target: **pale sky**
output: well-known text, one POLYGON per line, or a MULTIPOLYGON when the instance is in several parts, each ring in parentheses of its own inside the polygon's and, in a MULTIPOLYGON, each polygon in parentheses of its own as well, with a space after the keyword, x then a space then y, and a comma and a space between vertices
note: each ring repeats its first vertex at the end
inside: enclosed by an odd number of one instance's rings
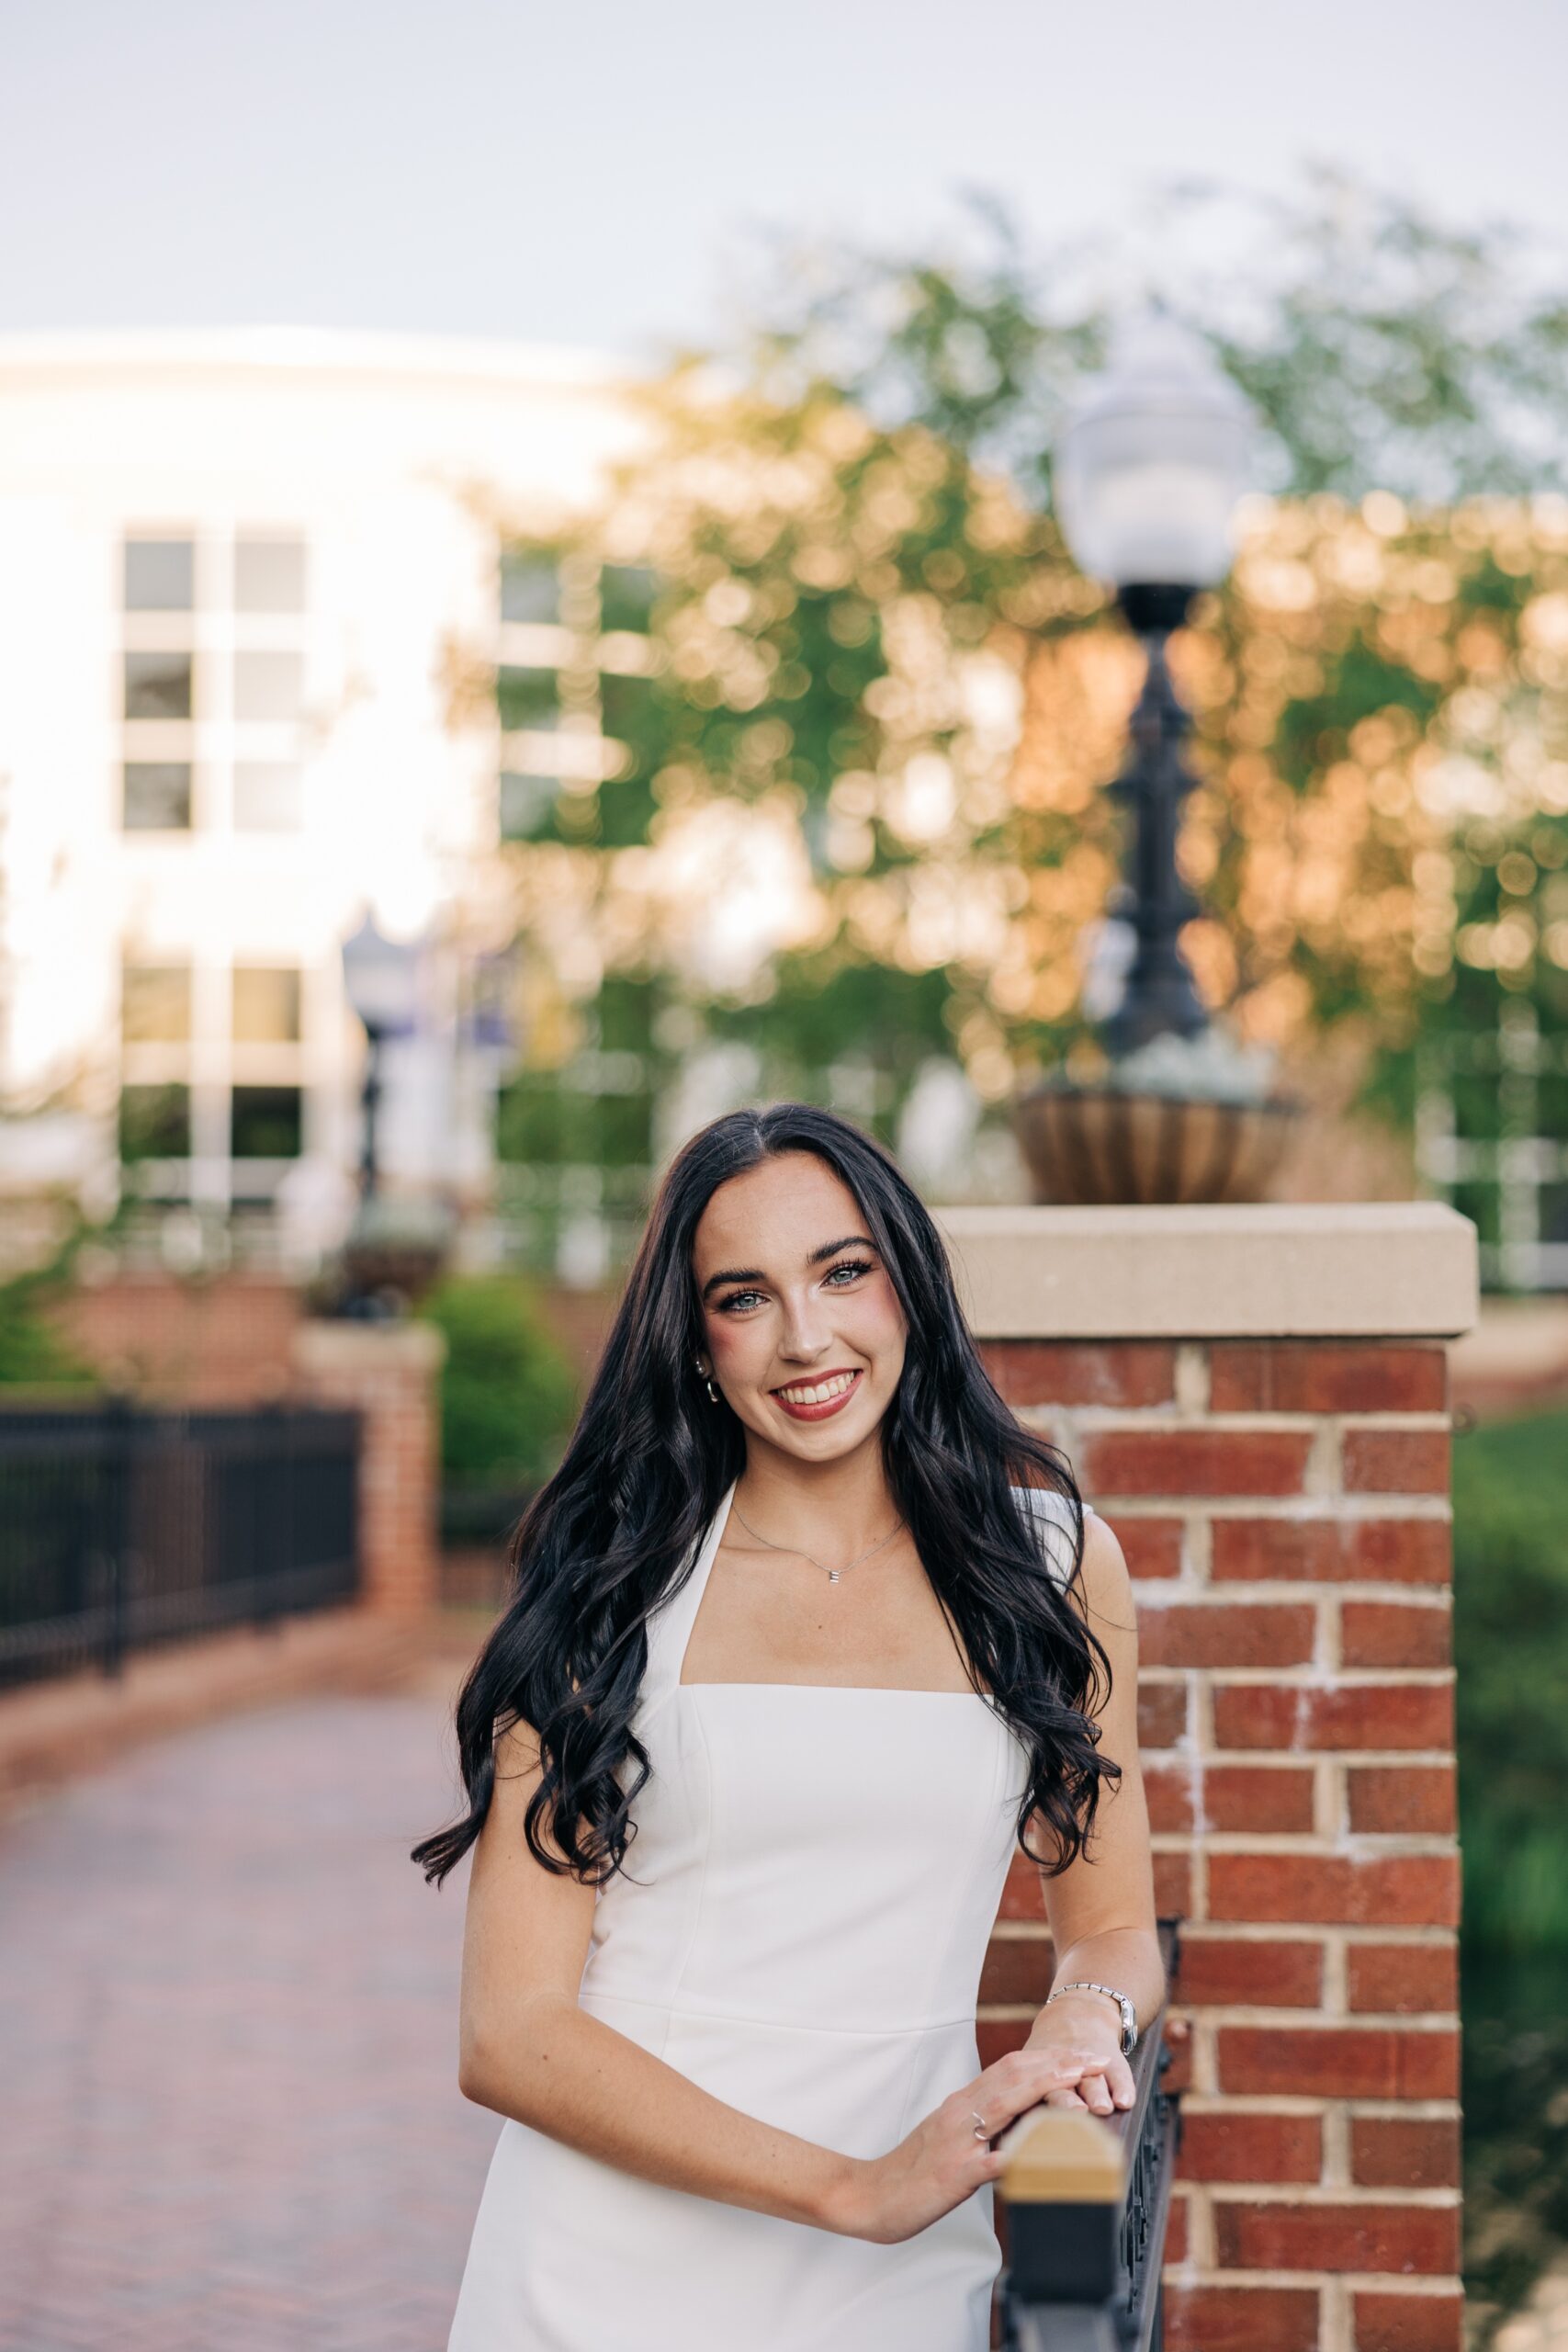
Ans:
POLYGON ((762 228, 914 242, 951 217, 955 191, 980 185, 1007 198, 1029 231, 1048 239, 1122 219, 1164 179, 1201 173, 1248 188, 1280 188, 1310 156, 1422 196, 1456 223, 1506 215, 1568 244, 1568 149, 1561 121, 1568 74, 1568 6, 1561 0, 0 0, 0 330, 281 323, 496 335, 649 357, 663 341, 711 335, 762 228))

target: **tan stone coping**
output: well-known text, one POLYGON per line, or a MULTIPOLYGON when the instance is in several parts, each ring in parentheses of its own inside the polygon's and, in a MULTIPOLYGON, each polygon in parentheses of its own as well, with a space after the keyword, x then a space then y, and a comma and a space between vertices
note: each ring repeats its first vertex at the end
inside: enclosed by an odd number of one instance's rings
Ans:
POLYGON ((1477 1235, 1472 1222, 1442 1204, 1424 1202, 1162 1206, 959 1206, 933 1210, 952 1253, 960 1296, 977 1337, 1001 1339, 1275 1336, 1432 1337, 1455 1335, 1471 1328, 1478 1313, 1477 1235))

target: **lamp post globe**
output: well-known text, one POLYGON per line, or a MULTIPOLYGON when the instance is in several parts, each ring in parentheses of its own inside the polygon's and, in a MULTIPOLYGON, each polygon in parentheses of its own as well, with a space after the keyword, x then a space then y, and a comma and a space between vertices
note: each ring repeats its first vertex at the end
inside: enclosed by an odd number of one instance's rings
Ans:
POLYGON ((1069 550, 1084 571, 1109 583, 1146 655, 1144 686, 1132 719, 1130 758, 1111 791, 1134 815, 1124 864, 1126 911, 1137 939, 1122 1001, 1101 1027, 1109 1050, 1118 1058, 1162 1035, 1196 1036, 1209 1023, 1177 942, 1181 926, 1201 910, 1177 871, 1176 854, 1181 803, 1195 783, 1181 756, 1190 722, 1175 692, 1166 658, 1167 639, 1181 623, 1195 594, 1222 581, 1232 560, 1235 513, 1250 480, 1253 431, 1250 413, 1241 395, 1196 338, 1167 317, 1149 313, 1123 325, 1113 341, 1108 367, 1073 410, 1059 439, 1053 470, 1056 515, 1069 550))
POLYGON ((1112 340, 1109 365, 1075 406, 1058 440, 1053 469, 1056 514, 1069 548, 1084 572, 1111 582, 1120 594, 1144 587, 1186 590, 1187 595, 1223 580, 1232 562, 1235 510, 1251 480, 1253 425, 1246 401, 1196 337, 1168 318, 1150 312, 1125 323, 1112 340))

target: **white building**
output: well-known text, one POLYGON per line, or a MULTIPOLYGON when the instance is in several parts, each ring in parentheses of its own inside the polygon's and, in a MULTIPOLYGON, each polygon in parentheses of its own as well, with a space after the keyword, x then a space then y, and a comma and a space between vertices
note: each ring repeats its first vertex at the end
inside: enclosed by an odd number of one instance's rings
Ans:
POLYGON ((352 1194, 364 1037, 344 1001, 339 946, 368 908, 385 933, 427 939, 421 1035, 394 1051, 382 1136, 389 1181, 461 1194, 481 1188, 491 1152, 485 1048, 463 1043, 453 929, 460 907, 467 947, 484 943, 486 861, 502 826, 502 768, 525 769, 510 791, 598 758, 592 709, 541 716, 537 733, 502 742, 492 700, 453 720, 454 663, 478 655, 542 677, 599 625, 592 591, 563 616, 550 582, 519 581, 503 620, 498 527, 546 528, 591 498, 634 429, 613 377, 603 365, 508 345, 270 331, 223 334, 0 338, 0 1196, 64 1186, 101 1210, 124 1175, 170 1237, 253 1220, 302 1263, 343 1224, 352 1194))

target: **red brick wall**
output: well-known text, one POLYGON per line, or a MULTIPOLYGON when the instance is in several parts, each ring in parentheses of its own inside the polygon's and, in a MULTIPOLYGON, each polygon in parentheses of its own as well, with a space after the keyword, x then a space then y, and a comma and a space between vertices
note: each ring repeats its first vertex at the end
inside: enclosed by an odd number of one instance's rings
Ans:
POLYGON ((362 1418, 358 1498, 363 1598, 372 1609, 390 1616, 413 1617, 435 1608, 440 1599, 436 1518, 439 1425, 438 1379, 444 1342, 432 1327, 417 1324, 378 1326, 326 1321, 302 1323, 294 1341, 299 1390, 321 1404, 357 1409, 362 1418))
POLYGON ((283 1395, 293 1384, 291 1347, 303 1315, 299 1284, 263 1276, 226 1275, 209 1281, 182 1280, 167 1274, 118 1273, 107 1283, 79 1283, 62 1297, 54 1318, 72 1347, 107 1381, 146 1397, 213 1406, 247 1405, 283 1395))
POLYGON ((441 1598, 435 1521, 439 1473, 439 1368, 444 1348, 434 1329, 423 1325, 381 1327, 315 1321, 306 1316, 298 1285, 269 1278, 230 1275, 204 1283, 161 1275, 121 1274, 103 1285, 79 1285, 62 1301, 57 1318, 74 1347, 111 1383, 122 1384, 145 1399, 238 1407, 282 1396, 357 1409, 363 1418, 359 1510, 364 1598, 378 1613, 411 1618, 435 1608, 441 1598))
MULTIPOLYGON (((1454 1808, 1446 1351, 1438 1340, 989 1341, 984 1352, 1014 1409, 1067 1450, 1085 1494, 1120 1535, 1135 1583, 1141 1638, 1140 1712, 1160 1910, 1180 1917, 1182 1958, 1174 2011, 1191 2027, 1181 2063, 1185 2134, 1167 2276, 1169 2342, 1195 2352, 1454 2352, 1461 2342, 1457 1976, 1459 1874, 1454 1808)), ((1003 1901, 983 1984, 982 2057, 1021 2041, 1050 1979, 1039 1876, 1019 1858, 1003 1901)))

